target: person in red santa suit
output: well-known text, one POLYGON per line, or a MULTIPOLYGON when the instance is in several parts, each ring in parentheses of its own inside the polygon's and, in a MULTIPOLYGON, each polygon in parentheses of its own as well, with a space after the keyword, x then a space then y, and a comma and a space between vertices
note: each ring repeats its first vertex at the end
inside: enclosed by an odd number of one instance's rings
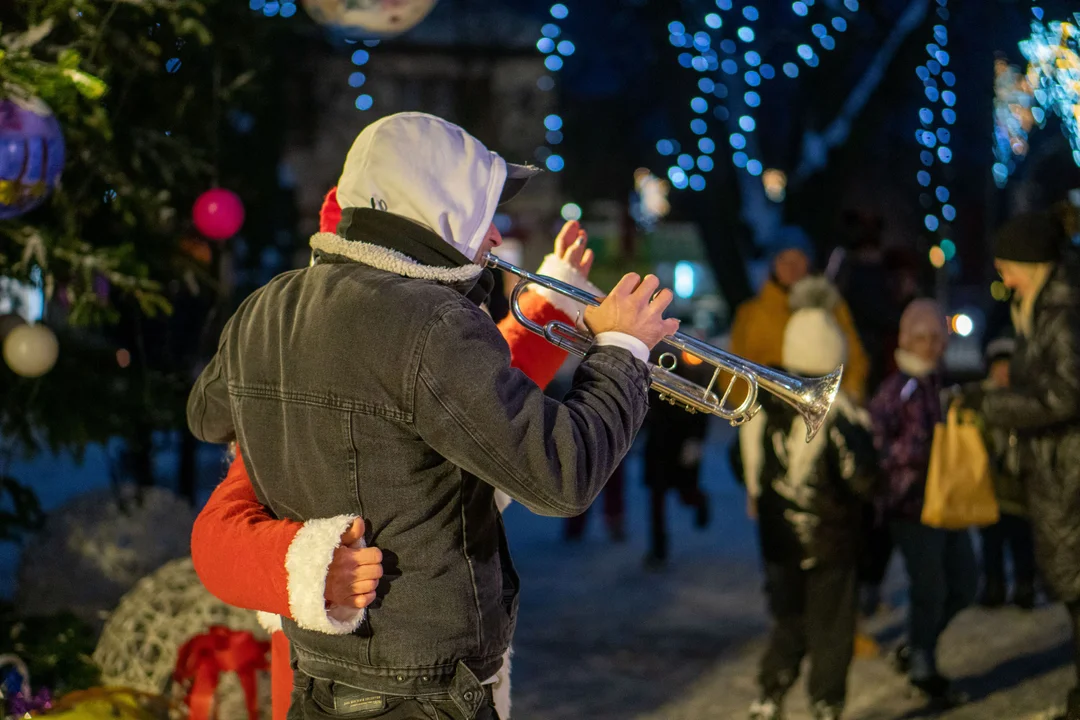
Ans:
MULTIPOLYGON (((289 645, 281 626, 282 615, 308 628, 338 633, 359 627, 366 608, 376 599, 376 590, 383 572, 381 550, 363 546, 364 522, 357 518, 343 533, 335 550, 324 558, 322 587, 301 586, 296 580, 294 549, 304 543, 305 523, 274 518, 258 500, 238 448, 227 474, 195 521, 192 538, 192 554, 195 570, 208 591, 228 604, 258 611, 261 624, 272 634, 272 720, 286 720, 293 684, 289 645)), ((532 332, 508 315, 498 326, 509 347, 512 364, 542 388, 549 384, 566 358, 566 353, 532 332)), ((565 224, 555 241, 554 253, 547 256, 537 273, 552 276, 598 295, 603 294, 586 280, 593 261, 593 251, 586 248, 587 235, 576 220, 565 224)), ((569 299, 541 288, 521 294, 521 311, 541 325, 556 320, 572 324, 581 308, 569 299)), ((500 720, 509 720, 509 650, 493 692, 500 720)), ((334 232, 342 215, 334 188, 327 194, 320 213, 320 232, 334 232)), ((510 503, 510 498, 498 490, 495 497, 501 511, 510 503)))

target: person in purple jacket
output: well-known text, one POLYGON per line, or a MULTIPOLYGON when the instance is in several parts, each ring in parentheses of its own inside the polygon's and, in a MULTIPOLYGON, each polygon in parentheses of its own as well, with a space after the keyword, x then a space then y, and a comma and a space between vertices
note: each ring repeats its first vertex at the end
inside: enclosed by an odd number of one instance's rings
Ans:
POLYGON ((953 617, 973 602, 977 587, 977 569, 969 532, 943 530, 923 525, 921 520, 934 428, 942 418, 942 384, 939 366, 949 336, 940 307, 929 299, 912 300, 901 317, 898 348, 895 355, 898 371, 884 381, 869 406, 884 479, 877 504, 904 559, 910 585, 909 644, 896 653, 900 668, 908 673, 910 682, 936 705, 954 705, 962 699, 938 671, 936 663, 937 641, 953 617))

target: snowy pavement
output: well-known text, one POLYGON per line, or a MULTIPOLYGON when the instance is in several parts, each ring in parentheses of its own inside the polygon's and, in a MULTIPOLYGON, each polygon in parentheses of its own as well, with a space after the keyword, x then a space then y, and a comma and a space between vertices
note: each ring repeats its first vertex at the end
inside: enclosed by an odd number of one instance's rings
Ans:
MULTIPOLYGON (((507 510, 506 522, 523 589, 513 668, 514 720, 730 720, 742 719, 755 695, 756 668, 769 622, 763 604, 754 530, 744 514, 744 497, 728 473, 722 446, 728 431, 715 426, 703 470, 703 482, 712 499, 713 519, 707 531, 694 531, 690 512, 673 501, 668 504, 673 561, 664 573, 649 573, 641 566, 647 542, 647 504, 636 461, 627 471, 628 541, 620 546, 607 539, 599 507, 590 513, 588 537, 581 545, 563 543, 561 521, 531 516, 520 507, 507 510)), ((1042 720, 1062 702, 1074 680, 1066 614, 1058 605, 1027 613, 1009 609, 991 612, 973 608, 960 616, 942 640, 941 667, 973 701, 938 717, 948 720, 1042 720)), ((848 720, 896 720, 929 717, 885 658, 857 660, 850 675, 848 720)), ((903 607, 884 612, 867 627, 888 647, 904 635, 903 607)), ((898 607, 905 601, 902 567, 897 560, 890 571, 888 600, 898 607)), ((788 720, 810 720, 802 683, 790 694, 788 720)))
MULTIPOLYGON (((753 527, 744 514, 744 497, 729 475, 723 452, 729 430, 715 425, 707 449, 702 480, 712 499, 712 524, 704 531, 693 530, 691 511, 669 501, 672 560, 666 572, 650 573, 641 566, 647 543, 647 502, 640 475, 640 457, 631 457, 627 470, 627 542, 614 545, 606 536, 599 505, 591 513, 586 540, 570 546, 562 541, 562 520, 535 517, 516 504, 507 510, 506 523, 523 587, 513 666, 514 720, 741 720, 755 693, 755 669, 767 628, 753 527)), ((967 705, 940 716, 946 720, 1044 720, 1047 711, 1060 704, 1073 679, 1065 612, 1056 606, 1031 612, 970 610, 960 616, 943 639, 941 665, 974 700, 967 705)), ((884 659, 857 660, 851 673, 848 720, 899 720, 927 717, 884 659)), ((108 481, 103 453, 91 450, 83 467, 45 459, 16 469, 16 475, 35 484, 47 508, 108 481)), ((903 609, 894 609, 875 619, 871 628, 886 643, 895 642, 903 633, 903 609)), ((0 597, 10 592, 17 560, 10 546, 0 546, 0 597)), ((201 465, 206 478, 200 494, 204 499, 221 473, 220 457, 209 447, 201 465)), ((810 720, 801 684, 790 697, 788 720, 810 720)), ((904 600, 902 571, 895 562, 890 578, 890 601, 899 606, 904 600)), ((176 463, 165 453, 158 464, 166 471, 176 463)))

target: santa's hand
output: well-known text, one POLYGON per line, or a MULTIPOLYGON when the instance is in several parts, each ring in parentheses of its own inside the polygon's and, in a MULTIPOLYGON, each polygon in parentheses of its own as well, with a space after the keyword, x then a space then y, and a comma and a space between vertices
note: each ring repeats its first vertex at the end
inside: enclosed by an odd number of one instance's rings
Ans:
POLYGON ((325 586, 325 600, 330 605, 357 608, 366 608, 376 599, 376 590, 383 575, 382 552, 377 548, 362 547, 358 544, 363 540, 365 527, 362 519, 356 518, 347 530, 342 534, 340 544, 335 550, 333 558, 328 569, 325 586))
POLYGON ((555 241, 554 255, 565 263, 573 270, 586 279, 591 269, 594 259, 594 254, 592 250, 587 248, 588 235, 578 221, 568 221, 563 226, 555 241))

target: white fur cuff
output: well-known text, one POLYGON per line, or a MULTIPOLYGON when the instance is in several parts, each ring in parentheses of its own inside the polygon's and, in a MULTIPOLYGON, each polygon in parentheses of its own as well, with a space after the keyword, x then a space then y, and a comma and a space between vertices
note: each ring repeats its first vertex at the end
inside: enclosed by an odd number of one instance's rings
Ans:
POLYGON ((496 712, 500 720, 509 720, 511 708, 511 682, 510 677, 512 648, 508 648, 503 657, 503 665, 497 674, 493 689, 493 698, 496 712))
POLYGON ((265 630, 272 635, 274 633, 282 630, 282 624, 281 617, 275 614, 261 611, 257 611, 256 614, 259 625, 265 630))
MULTIPOLYGON (((598 296, 604 295, 601 291, 567 263, 553 254, 548 254, 535 274, 553 278, 569 284, 598 296)), ((539 287, 534 285, 531 289, 572 319, 576 321, 579 314, 583 312, 584 306, 566 296, 546 288, 539 287)))
MULTIPOLYGON (((336 635, 352 634, 364 619, 364 610, 344 607, 327 608, 325 598, 327 573, 335 550, 339 545, 341 536, 356 518, 350 515, 342 515, 337 517, 316 519, 305 522, 293 539, 286 554, 285 564, 288 580, 289 607, 293 619, 301 628, 336 635)), ((366 546, 361 538, 356 547, 366 546)))

